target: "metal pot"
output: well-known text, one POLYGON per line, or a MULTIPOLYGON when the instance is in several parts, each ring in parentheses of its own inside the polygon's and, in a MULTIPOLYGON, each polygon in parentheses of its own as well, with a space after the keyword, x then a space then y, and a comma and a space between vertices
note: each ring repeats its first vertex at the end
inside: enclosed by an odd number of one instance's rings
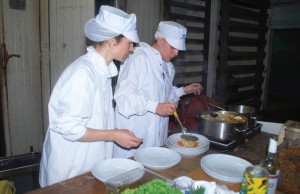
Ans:
POLYGON ((226 110, 239 113, 242 114, 248 118, 248 131, 252 130, 256 127, 257 123, 256 112, 255 108, 251 107, 252 106, 238 105, 228 105, 225 110, 225 108, 224 108, 211 103, 207 103, 210 105, 214 107, 225 111, 226 110))
POLYGON ((221 116, 225 116, 229 115, 238 116, 242 118, 242 122, 237 122, 225 120, 221 120, 216 117, 217 118, 208 117, 207 119, 207 115, 210 115, 210 112, 204 112, 197 116, 200 118, 199 126, 199 133, 209 138, 224 141, 231 140, 229 141, 236 140, 241 141, 246 137, 246 133, 248 126, 248 118, 243 115, 236 112, 226 111, 215 111, 212 113, 216 114, 220 114, 221 116))
POLYGON ((255 108, 251 107, 252 106, 238 105, 229 105, 228 107, 228 111, 231 111, 236 112, 242 114, 248 118, 248 130, 252 130, 256 127, 257 123, 256 112, 255 108))

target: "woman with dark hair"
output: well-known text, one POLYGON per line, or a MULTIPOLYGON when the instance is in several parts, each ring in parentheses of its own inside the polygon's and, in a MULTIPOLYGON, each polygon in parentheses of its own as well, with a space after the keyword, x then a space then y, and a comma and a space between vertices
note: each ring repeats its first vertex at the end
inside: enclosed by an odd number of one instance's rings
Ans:
POLYGON ((85 34, 88 39, 92 41, 92 46, 87 47, 87 53, 76 60, 67 67, 58 80, 54 88, 48 105, 49 113, 49 125, 45 139, 40 167, 40 186, 44 187, 75 176, 90 171, 93 165, 97 161, 112 158, 114 142, 127 148, 136 147, 141 143, 142 139, 138 138, 130 131, 126 129, 114 129, 114 110, 112 104, 113 97, 111 83, 111 78, 117 75, 117 69, 113 61, 114 59, 122 62, 126 59, 129 53, 133 51, 133 42, 140 42, 136 30, 136 16, 133 14, 128 14, 116 8, 108 6, 101 6, 98 16, 88 21, 85 25, 85 34))

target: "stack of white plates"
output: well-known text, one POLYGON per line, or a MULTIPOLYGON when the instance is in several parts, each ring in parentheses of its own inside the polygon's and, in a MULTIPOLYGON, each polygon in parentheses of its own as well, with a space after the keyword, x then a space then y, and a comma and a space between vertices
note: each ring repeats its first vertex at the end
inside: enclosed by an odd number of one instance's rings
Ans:
POLYGON ((240 183, 242 180, 243 174, 245 170, 248 166, 252 166, 253 165, 249 162, 241 158, 229 155, 223 154, 209 154, 211 155, 204 156, 201 160, 201 168, 211 177, 216 180, 227 183, 240 183))
POLYGON ((198 137, 198 146, 194 148, 182 147, 178 145, 178 143, 181 139, 181 137, 182 133, 177 133, 168 137, 167 140, 166 147, 175 151, 185 157, 193 157, 198 156, 204 153, 209 149, 210 141, 204 136, 194 133, 186 133, 197 137, 198 137))

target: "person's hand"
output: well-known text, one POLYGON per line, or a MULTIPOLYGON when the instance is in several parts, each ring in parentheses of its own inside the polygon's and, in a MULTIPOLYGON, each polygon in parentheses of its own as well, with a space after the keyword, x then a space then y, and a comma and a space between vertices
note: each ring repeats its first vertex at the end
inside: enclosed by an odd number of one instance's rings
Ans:
POLYGON ((137 147, 140 145, 143 140, 135 136, 134 133, 126 129, 115 129, 115 138, 114 138, 116 143, 126 148, 130 148, 137 147))
POLYGON ((201 84, 197 83, 192 83, 192 84, 185 86, 183 89, 186 95, 187 94, 194 93, 194 94, 199 95, 203 89, 201 84))
POLYGON ((159 103, 156 108, 156 113, 161 116, 166 116, 171 115, 175 112, 176 108, 175 104, 168 102, 164 102, 166 103, 159 103))

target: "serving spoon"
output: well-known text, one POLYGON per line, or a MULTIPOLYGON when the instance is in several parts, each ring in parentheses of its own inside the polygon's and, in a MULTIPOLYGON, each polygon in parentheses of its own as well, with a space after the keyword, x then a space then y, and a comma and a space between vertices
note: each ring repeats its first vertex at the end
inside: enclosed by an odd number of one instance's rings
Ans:
POLYGON ((182 129, 182 133, 181 138, 187 141, 197 141, 198 139, 198 137, 191 135, 186 134, 187 132, 187 131, 186 127, 183 126, 175 109, 175 112, 173 114, 176 119, 180 125, 181 129, 182 129))

